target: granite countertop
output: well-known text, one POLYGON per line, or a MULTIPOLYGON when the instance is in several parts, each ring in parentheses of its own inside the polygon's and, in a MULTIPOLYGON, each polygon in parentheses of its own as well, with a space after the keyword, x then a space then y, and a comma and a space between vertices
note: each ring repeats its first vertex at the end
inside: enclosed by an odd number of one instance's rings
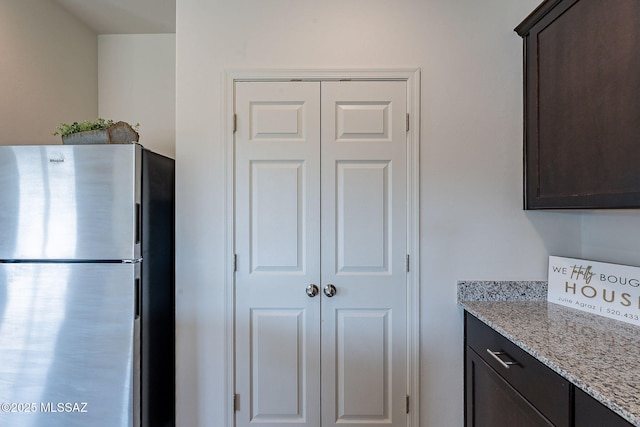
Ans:
POLYGON ((640 351, 640 327, 551 303, 546 303, 546 282, 480 282, 460 281, 458 285, 458 303, 467 311, 500 333, 566 379, 636 426, 640 426, 640 351))

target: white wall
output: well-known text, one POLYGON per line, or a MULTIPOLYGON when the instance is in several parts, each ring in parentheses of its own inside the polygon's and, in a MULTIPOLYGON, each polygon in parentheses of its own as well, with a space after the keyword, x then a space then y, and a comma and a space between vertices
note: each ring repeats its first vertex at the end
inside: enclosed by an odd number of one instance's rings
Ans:
POLYGON ((0 0, 0 121, 2 129, 0 133, 0 145, 27 144, 61 144, 61 137, 52 135, 59 123, 77 121, 95 118, 97 113, 97 35, 54 2, 38 0, 0 0))
POLYGON ((99 87, 98 115, 106 119, 121 120, 134 125, 139 122, 140 143, 147 148, 170 157, 175 158, 175 107, 176 103, 175 88, 175 34, 137 34, 133 35, 98 35, 98 65, 99 87))
POLYGON ((640 210, 607 210, 605 211, 585 211, 582 216, 582 258, 592 260, 636 266, 640 266, 640 210))
POLYGON ((472 0, 406 0, 394 3, 383 0, 326 1, 322 2, 229 0, 225 1, 181 0, 177 1, 177 202, 178 370, 178 410, 180 426, 217 426, 223 424, 224 359, 224 243, 224 165, 221 129, 223 98, 222 74, 225 69, 250 68, 370 68, 421 67, 422 73, 421 199, 422 291, 422 373, 421 426, 462 426, 462 318, 454 296, 457 279, 546 279, 547 255, 580 256, 580 213, 523 212, 522 208, 522 41, 512 29, 538 4, 538 0, 494 0, 486 3, 472 0))

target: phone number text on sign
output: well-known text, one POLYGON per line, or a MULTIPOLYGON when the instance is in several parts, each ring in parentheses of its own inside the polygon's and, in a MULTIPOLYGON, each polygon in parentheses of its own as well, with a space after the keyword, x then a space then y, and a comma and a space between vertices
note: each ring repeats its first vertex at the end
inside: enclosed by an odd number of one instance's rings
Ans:
POLYGON ((548 302, 558 304, 626 322, 640 325, 640 268, 615 264, 605 263, 569 258, 549 256, 548 302))

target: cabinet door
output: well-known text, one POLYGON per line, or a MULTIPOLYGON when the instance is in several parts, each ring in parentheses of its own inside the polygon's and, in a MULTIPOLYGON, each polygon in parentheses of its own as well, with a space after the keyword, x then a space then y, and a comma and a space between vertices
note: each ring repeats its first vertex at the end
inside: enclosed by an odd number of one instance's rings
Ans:
POLYGON ((629 427, 633 425, 609 409, 581 390, 577 388, 575 390, 575 426, 584 427, 599 427, 603 426, 612 427, 629 427))
POLYGON ((544 2, 515 29, 524 38, 525 66, 525 209, 573 208, 636 208, 640 206, 640 181, 637 171, 640 155, 637 137, 640 127, 640 106, 637 95, 640 90, 640 49, 640 2, 632 0, 604 1, 559 0, 544 2))
POLYGON ((526 400, 498 374, 475 352, 467 346, 466 351, 465 418, 465 426, 470 427, 511 427, 515 426, 522 427, 551 426, 554 425, 526 400))

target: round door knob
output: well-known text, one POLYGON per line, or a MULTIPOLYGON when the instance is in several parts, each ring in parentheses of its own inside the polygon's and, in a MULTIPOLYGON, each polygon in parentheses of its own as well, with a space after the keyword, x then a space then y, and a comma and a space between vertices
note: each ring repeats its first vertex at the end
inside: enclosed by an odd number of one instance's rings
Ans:
POLYGON ((319 293, 319 289, 315 284, 311 284, 306 287, 306 294, 311 298, 315 297, 319 293))
POLYGON ((336 287, 332 284, 329 284, 325 286, 323 290, 324 294, 328 297, 333 297, 335 294, 336 296, 337 291, 336 287))

